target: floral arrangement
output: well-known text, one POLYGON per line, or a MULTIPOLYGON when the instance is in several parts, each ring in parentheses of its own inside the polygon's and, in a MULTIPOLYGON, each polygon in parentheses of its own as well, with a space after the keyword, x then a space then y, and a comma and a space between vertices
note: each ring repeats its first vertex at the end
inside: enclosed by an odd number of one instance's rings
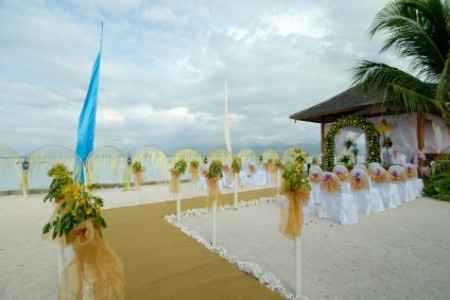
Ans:
POLYGON ((218 160, 214 160, 210 165, 207 173, 206 176, 209 179, 217 179, 222 177, 223 175, 223 166, 222 162, 218 160))
POLYGON ((294 163, 288 163, 285 167, 282 175, 283 181, 283 188, 286 193, 292 192, 296 192, 300 191, 309 192, 311 188, 307 175, 304 168, 304 164, 306 160, 305 153, 299 149, 294 149, 294 163))
POLYGON ((350 151, 345 151, 337 158, 337 162, 343 165, 348 169, 353 169, 353 168, 357 162, 356 155, 355 157, 354 152, 350 151))
POLYGON ((335 193, 340 191, 341 187, 339 178, 334 174, 330 172, 325 172, 322 177, 322 180, 320 184, 322 190, 323 190, 329 193, 335 193))
POLYGON ((184 159, 180 159, 182 160, 177 161, 174 166, 172 170, 180 175, 184 174, 186 171, 187 167, 187 163, 184 159))
POLYGON ((54 239, 58 239, 62 247, 71 246, 74 252, 73 256, 64 268, 60 276, 60 282, 58 290, 59 299, 68 299, 76 295, 77 298, 83 295, 86 283, 92 291, 97 299, 124 299, 124 278, 122 262, 103 238, 102 229, 106 227, 106 223, 101 213, 103 202, 101 198, 94 196, 83 186, 74 181, 71 173, 61 164, 55 164, 47 174, 53 179, 43 202, 53 202, 57 204, 55 211, 49 222, 43 228, 44 235, 48 234, 54 239))
POLYGON ((194 170, 199 168, 199 161, 196 160, 192 160, 190 163, 190 170, 194 170))
POLYGON ((71 174, 64 165, 57 163, 48 172, 48 176, 52 178, 48 193, 44 198, 43 202, 54 202, 60 205, 56 209, 56 215, 54 219, 44 225, 43 231, 44 235, 50 233, 53 239, 67 235, 73 231, 76 227, 89 220, 93 223, 95 227, 99 229, 106 227, 106 223, 101 214, 101 209, 103 206, 103 202, 101 198, 94 196, 82 186, 74 181, 71 174))
POLYGON ((339 179, 341 181, 345 181, 349 180, 350 175, 348 170, 345 166, 341 165, 337 165, 333 170, 336 175, 339 179))
POLYGON ((282 214, 281 228, 282 232, 288 239, 295 240, 301 235, 304 222, 303 211, 303 207, 309 200, 311 188, 305 169, 305 165, 306 157, 304 152, 299 149, 294 149, 293 155, 294 159, 293 161, 285 166, 282 176, 283 180, 282 186, 283 188, 283 192, 286 196, 288 201, 288 207, 286 212, 282 214))
POLYGON ((231 164, 231 168, 234 174, 235 173, 240 173, 240 172, 242 168, 242 162, 241 158, 236 156, 235 158, 234 156, 231 164))
POLYGON ((322 169, 330 171, 334 168, 335 135, 343 128, 348 127, 354 127, 362 129, 365 132, 367 141, 368 149, 368 153, 367 162, 380 162, 379 134, 374 125, 368 121, 364 119, 357 117, 353 116, 349 116, 337 120, 329 130, 324 140, 324 154, 322 162, 322 169))
POLYGON ((357 191, 365 189, 368 187, 368 178, 364 170, 360 169, 356 169, 352 172, 351 177, 351 187, 353 191, 357 191))
POLYGON ((280 159, 276 159, 275 161, 275 165, 276 169, 281 170, 285 169, 284 168, 284 165, 282 161, 280 159))
POLYGON ((140 162, 138 161, 134 161, 132 164, 132 170, 133 174, 136 174, 144 172, 144 168, 140 162))

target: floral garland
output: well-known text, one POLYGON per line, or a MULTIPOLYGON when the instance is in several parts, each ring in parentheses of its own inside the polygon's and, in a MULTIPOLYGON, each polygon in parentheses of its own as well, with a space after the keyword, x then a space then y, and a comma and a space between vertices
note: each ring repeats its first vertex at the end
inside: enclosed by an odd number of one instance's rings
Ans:
POLYGON ((368 150, 367 162, 381 162, 380 156, 379 139, 379 134, 374 125, 368 121, 362 118, 352 116, 348 116, 340 119, 330 128, 324 140, 324 147, 325 145, 324 155, 322 163, 322 168, 325 170, 331 171, 334 167, 335 138, 336 134, 343 128, 348 127, 354 127, 362 129, 365 132, 368 150))
POLYGON ((231 168, 234 174, 235 173, 240 173, 242 166, 242 162, 241 158, 236 156, 235 158, 234 156, 231 164, 231 168))

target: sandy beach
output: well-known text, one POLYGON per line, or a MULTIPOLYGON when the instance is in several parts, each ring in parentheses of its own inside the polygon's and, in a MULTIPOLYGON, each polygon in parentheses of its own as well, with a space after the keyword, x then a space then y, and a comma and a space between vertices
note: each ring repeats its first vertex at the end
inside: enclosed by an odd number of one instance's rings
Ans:
MULTIPOLYGON (((449 203, 426 199, 420 199, 397 208, 362 218, 359 224, 342 226, 308 217, 302 244, 303 258, 303 281, 304 293, 311 299, 447 299, 450 294, 450 260, 448 256, 450 241, 447 237, 450 227, 450 207, 449 203)), ((27 198, 9 196, 1 198, 0 226, 5 229, 0 232, 0 267, 3 271, 0 280, 0 299, 56 299, 57 281, 56 244, 41 239, 41 227, 48 219, 52 209, 51 205, 42 203, 43 195, 32 195, 27 198)), ((278 231, 279 205, 275 202, 243 208, 237 211, 220 211, 218 218, 218 245, 243 260, 259 264, 265 270, 274 273, 290 291, 293 286, 293 243, 283 238, 278 231)), ((169 196, 166 186, 146 186, 140 191, 123 192, 118 189, 98 191, 105 199, 106 217, 111 226, 106 232, 106 236, 125 263, 127 281, 132 280, 127 286, 130 299, 145 299, 153 295, 162 299, 170 299, 170 293, 159 290, 155 293, 155 282, 160 282, 160 278, 137 287, 132 278, 148 277, 148 281, 160 272, 154 262, 139 271, 131 267, 139 262, 131 250, 121 230, 128 232, 143 226, 148 222, 158 222, 164 228, 173 226, 165 222, 163 216, 174 212, 175 204, 164 205, 169 196), (132 220, 138 211, 143 216, 132 220), (119 228, 119 223, 126 228, 119 228)), ((207 216, 183 217, 181 223, 207 238, 207 216)), ((160 231, 158 239, 163 241, 170 259, 170 241, 180 240, 160 231)), ((203 248, 195 240, 182 238, 182 247, 203 248)), ((186 272, 192 286, 205 275, 200 274, 194 279, 186 272)), ((185 196, 193 196, 188 185, 183 185, 185 196)), ((203 197, 197 197, 196 207, 204 206, 203 197)), ((177 229, 169 231, 177 236, 184 235, 177 229)), ((242 273, 237 279, 240 283, 246 275, 242 273)), ((166 281, 173 283, 174 278, 167 275, 166 281)), ((185 208, 194 208, 188 200, 185 208)), ((208 291, 214 295, 220 290, 208 291)), ((252 296, 257 297, 258 292, 252 292, 252 296)), ((222 289, 230 289, 225 283, 222 289)))
MULTIPOLYGON (((448 299, 450 295, 450 260, 447 255, 450 248, 450 239, 446 238, 450 225, 450 207, 447 203, 423 198, 394 209, 362 218, 359 224, 349 225, 337 225, 310 216, 306 217, 306 225, 302 239, 303 283, 304 294, 311 299, 448 299)), ((231 210, 219 211, 217 222, 217 246, 226 250, 228 255, 233 256, 242 262, 258 264, 265 273, 273 273, 291 294, 295 290, 294 242, 286 239, 279 233, 280 202, 276 201, 243 208, 237 211, 231 210)), ((199 237, 209 240, 208 215, 184 216, 179 223, 184 228, 197 233, 199 237)))

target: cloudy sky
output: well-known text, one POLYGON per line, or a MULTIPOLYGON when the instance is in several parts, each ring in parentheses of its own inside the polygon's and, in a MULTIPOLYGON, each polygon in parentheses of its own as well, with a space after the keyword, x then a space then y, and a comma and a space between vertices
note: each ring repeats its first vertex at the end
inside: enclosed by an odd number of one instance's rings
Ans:
POLYGON ((97 145, 115 145, 125 149, 134 149, 142 145, 151 145, 170 151, 184 147, 204 149, 223 147, 223 114, 224 82, 228 79, 231 116, 233 147, 301 144, 319 144, 319 127, 313 124, 293 122, 288 118, 290 114, 322 101, 349 87, 351 80, 351 68, 359 59, 393 60, 388 54, 384 58, 377 53, 381 41, 368 39, 367 31, 374 16, 388 0, 303 0, 189 1, 102 0, 26 1, 0 0, 0 135, 3 142, 23 153, 43 145, 54 144, 74 147, 77 122, 98 47, 99 23, 103 19, 105 26, 97 125, 97 145))

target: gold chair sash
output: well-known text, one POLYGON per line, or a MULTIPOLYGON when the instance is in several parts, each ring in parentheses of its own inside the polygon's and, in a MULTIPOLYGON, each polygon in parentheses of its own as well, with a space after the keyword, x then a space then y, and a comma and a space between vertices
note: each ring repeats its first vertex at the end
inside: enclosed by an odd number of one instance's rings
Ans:
POLYGON ((351 187, 353 191, 357 191, 365 189, 368 187, 368 179, 366 175, 364 174, 360 175, 362 176, 352 176, 351 183, 351 187))
POLYGON ((207 178, 208 192, 208 206, 211 207, 213 203, 219 201, 219 198, 221 194, 218 184, 219 180, 218 178, 207 178))
POLYGON ((320 183, 321 189, 329 193, 334 193, 339 192, 341 188, 340 181, 338 177, 329 176, 325 175, 320 183))

